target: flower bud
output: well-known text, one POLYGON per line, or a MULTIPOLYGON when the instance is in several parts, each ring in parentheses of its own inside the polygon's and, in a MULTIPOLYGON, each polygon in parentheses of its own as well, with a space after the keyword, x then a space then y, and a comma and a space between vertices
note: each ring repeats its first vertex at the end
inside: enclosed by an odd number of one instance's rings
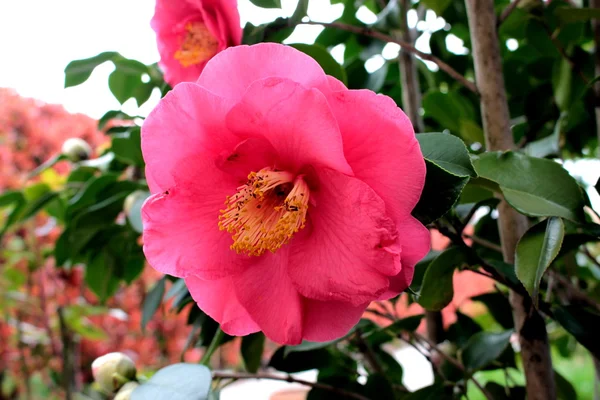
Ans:
POLYGON ((78 138, 69 138, 63 143, 62 150, 62 154, 68 158, 71 162, 76 162, 88 159, 90 156, 92 151, 90 146, 85 140, 78 138))
POLYGON ((132 392, 140 385, 136 382, 127 382, 117 393, 113 400, 130 400, 132 392))
POLYGON ((133 207, 136 202, 145 200, 148 197, 149 193, 141 190, 136 190, 127 196, 125 199, 123 208, 126 215, 129 215, 132 210, 133 207))
POLYGON ((122 353, 116 352, 112 352, 98 358, 92 363, 92 373, 96 382, 103 392, 112 393, 120 388, 126 383, 136 378, 136 369, 132 359, 122 353))

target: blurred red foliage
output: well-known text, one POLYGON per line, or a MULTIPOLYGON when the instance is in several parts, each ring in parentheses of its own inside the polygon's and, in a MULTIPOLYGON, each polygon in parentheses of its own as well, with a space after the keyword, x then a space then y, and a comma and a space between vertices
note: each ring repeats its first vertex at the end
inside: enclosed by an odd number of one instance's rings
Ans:
MULTIPOLYGON (((44 382, 59 395, 58 382, 53 383, 49 371, 60 371, 62 367, 61 349, 62 345, 57 314, 58 308, 82 305, 84 309, 98 305, 97 299, 85 286, 83 280, 84 270, 79 267, 68 270, 55 268, 53 257, 46 257, 60 232, 50 217, 39 216, 2 240, 0 259, 0 278, 7 269, 21 273, 24 279, 20 288, 14 289, 16 301, 6 303, 0 318, 0 375, 9 368, 18 390, 25 391, 24 378, 40 373, 44 382)), ((84 318, 86 323, 91 324, 105 333, 102 338, 96 339, 78 337, 76 341, 78 363, 77 380, 81 383, 92 382, 90 364, 96 357, 112 351, 122 351, 131 356, 140 370, 153 369, 179 361, 190 328, 186 324, 187 313, 175 314, 166 305, 162 307, 143 333, 141 329, 141 311, 145 294, 161 275, 147 267, 140 278, 131 286, 122 288, 108 303, 103 313, 84 318)), ((0 88, 0 191, 22 187, 26 182, 26 175, 46 160, 60 152, 63 142, 72 136, 84 139, 95 149, 107 142, 109 138, 97 129, 97 121, 82 114, 70 114, 61 105, 53 105, 20 96, 11 89, 0 88)), ((68 162, 62 162, 53 167, 58 175, 65 176, 69 170, 68 162)), ((192 349, 186 353, 185 359, 191 361, 199 359, 199 351, 192 349)), ((4 290, 0 279, 0 290, 4 290)))

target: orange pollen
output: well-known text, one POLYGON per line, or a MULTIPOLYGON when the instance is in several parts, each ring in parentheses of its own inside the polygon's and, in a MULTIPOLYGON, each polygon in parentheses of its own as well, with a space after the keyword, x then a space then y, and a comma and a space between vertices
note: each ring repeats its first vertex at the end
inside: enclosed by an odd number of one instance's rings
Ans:
POLYGON ((227 197, 225 202, 226 208, 220 211, 219 222, 219 228, 232 234, 233 242, 231 248, 237 252, 255 256, 261 255, 267 250, 274 252, 289 241, 296 232, 305 227, 310 191, 302 176, 296 177, 288 172, 265 168, 257 172, 253 172, 249 174, 247 183, 239 187, 235 194, 227 197))
POLYGON ((210 32, 206 26, 200 22, 190 22, 186 24, 185 28, 187 32, 180 49, 175 52, 174 57, 184 67, 188 67, 200 63, 209 59, 217 53, 218 47, 218 41, 210 32))

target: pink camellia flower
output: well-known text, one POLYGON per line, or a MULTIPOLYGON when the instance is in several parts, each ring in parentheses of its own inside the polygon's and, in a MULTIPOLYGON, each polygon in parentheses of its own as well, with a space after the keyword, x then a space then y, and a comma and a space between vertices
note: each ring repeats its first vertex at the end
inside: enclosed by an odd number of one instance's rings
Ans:
POLYGON ((271 339, 282 344, 299 344, 302 340, 325 341, 343 336, 359 320, 370 301, 394 297, 409 286, 415 263, 426 254, 430 246, 429 231, 410 215, 424 186, 425 164, 409 120, 390 98, 365 90, 348 90, 342 83, 327 75, 313 59, 292 48, 274 43, 228 48, 209 61, 197 83, 181 83, 166 96, 146 120, 141 133, 148 183, 153 194, 143 206, 144 250, 150 264, 161 272, 184 278, 195 302, 230 335, 244 335, 261 330, 271 339))
POLYGON ((158 48, 161 58, 160 65, 163 70, 166 82, 173 86, 181 82, 195 82, 209 59, 219 52, 230 46, 240 45, 242 37, 242 30, 237 5, 237 0, 156 0, 155 16, 151 19, 151 25, 157 35, 158 48))

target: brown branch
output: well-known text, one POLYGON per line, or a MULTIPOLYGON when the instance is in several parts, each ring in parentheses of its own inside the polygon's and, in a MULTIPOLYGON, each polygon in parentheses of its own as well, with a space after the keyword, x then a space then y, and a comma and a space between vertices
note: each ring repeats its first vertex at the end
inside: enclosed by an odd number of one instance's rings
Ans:
POLYGON ((522 0, 514 0, 504 9, 499 18, 497 22, 497 28, 505 21, 519 4, 522 0))
POLYGON ((371 399, 362 395, 340 388, 327 384, 316 382, 312 382, 305 380, 295 378, 289 375, 282 376, 266 373, 255 373, 231 372, 213 371, 213 379, 232 379, 236 380, 241 379, 263 379, 281 381, 300 384, 306 386, 331 392, 339 395, 358 400, 371 400, 371 399))
MULTIPOLYGON (((501 55, 496 26, 496 18, 493 0, 465 0, 469 25, 477 86, 480 92, 481 110, 487 151, 507 150, 514 149, 514 141, 510 126, 510 117, 503 76, 501 55)), ((509 296, 516 330, 518 332, 525 375, 527 395, 530 400, 556 400, 556 388, 545 321, 533 306, 530 297, 512 289, 509 296)), ((515 251, 518 241, 528 228, 528 219, 509 206, 505 201, 501 201, 498 207, 499 219, 499 230, 504 261, 510 263, 514 263, 515 251)))
POLYGON ((502 252, 502 247, 492 242, 474 235, 464 234, 464 232, 462 236, 473 241, 475 243, 492 250, 496 251, 500 253, 502 252))
POLYGON ((566 294, 569 301, 574 302, 572 301, 584 303, 600 312, 600 305, 595 300, 582 290, 571 282, 568 278, 555 271, 549 270, 548 272, 549 276, 556 280, 556 281, 566 289, 566 294))
POLYGON ((74 349, 73 337, 66 323, 64 316, 63 307, 58 307, 57 312, 60 326, 62 346, 63 376, 63 384, 65 392, 65 400, 71 400, 76 390, 76 380, 75 376, 76 372, 75 370, 74 349))
POLYGON ((326 22, 308 21, 306 22, 301 22, 302 25, 320 25, 326 28, 332 28, 346 31, 361 35, 371 37, 386 42, 395 43, 401 46, 403 50, 407 51, 416 55, 422 59, 435 63, 438 67, 456 80, 473 93, 478 94, 478 90, 474 83, 469 80, 455 70, 449 65, 434 55, 422 52, 406 41, 394 38, 371 28, 355 26, 337 22, 326 23, 326 22))

